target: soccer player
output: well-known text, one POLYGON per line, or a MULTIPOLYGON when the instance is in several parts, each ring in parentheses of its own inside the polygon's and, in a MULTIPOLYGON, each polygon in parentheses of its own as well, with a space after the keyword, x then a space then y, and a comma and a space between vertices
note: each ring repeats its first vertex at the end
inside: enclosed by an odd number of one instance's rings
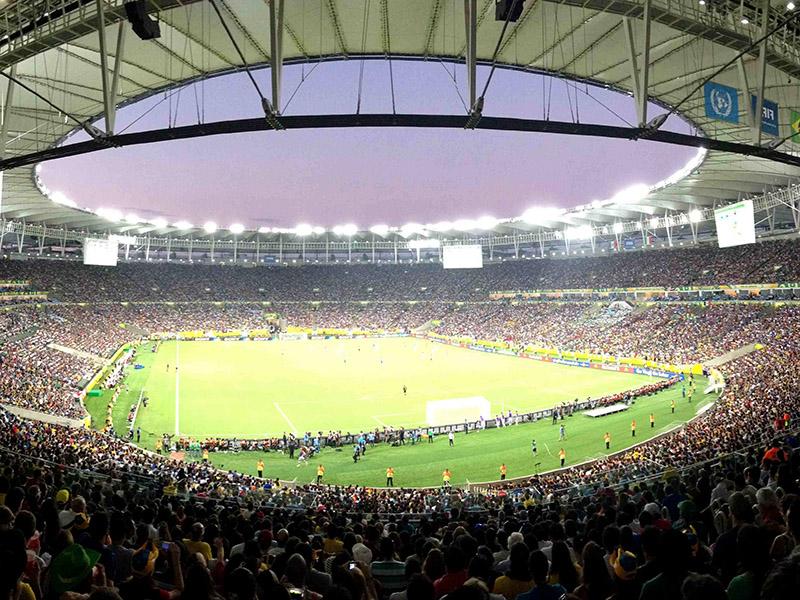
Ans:
POLYGON ((316 484, 321 484, 325 471, 324 465, 320 464, 319 463, 317 470, 316 484))
POLYGON ((455 446, 454 445, 454 433, 451 429, 448 435, 449 445, 451 447, 455 446))
POLYGON ((137 427, 136 434, 136 442, 138 443, 140 442, 141 434, 141 428, 139 427, 137 427))
POLYGON ((386 483, 387 487, 393 487, 393 481, 394 471, 393 467, 389 466, 386 470, 386 483))
POLYGON ((675 413, 676 404, 674 398, 673 398, 670 403, 672 415, 673 414, 675 413))
POLYGON ((428 443, 433 443, 434 441, 434 431, 432 427, 429 427, 427 431, 428 441, 428 443))
POLYGON ((507 473, 507 468, 505 464, 503 462, 500 467, 500 479, 505 481, 507 473))
POLYGON ((610 449, 611 440, 611 436, 609 432, 606 432, 604 436, 605 447, 607 451, 608 450, 610 449))
POLYGON ((561 424, 559 430, 559 436, 560 434, 559 440, 565 440, 565 425, 563 424, 561 424))
POLYGON ((531 442, 531 450, 534 457, 537 456, 537 452, 538 452, 537 448, 537 444, 535 439, 532 439, 531 442))
POLYGON ((451 479, 451 473, 449 469, 447 468, 446 467, 442 474, 442 482, 443 480, 442 486, 447 488, 451 487, 450 481, 451 479))
POLYGON ((407 386, 405 385, 403 385, 403 394, 404 396, 407 395, 407 386))
POLYGON ((649 420, 651 429, 655 427, 655 418, 654 413, 650 413, 649 420))
POLYGON ((263 459, 259 459, 257 463, 257 475, 259 478, 263 478, 264 464, 264 463, 263 459))
POLYGON ((169 363, 167 363, 166 366, 166 372, 169 372, 169 363))
POLYGON ((562 447, 559 452, 560 466, 563 467, 565 466, 566 456, 566 452, 564 448, 562 447))
POLYGON ((634 419, 631 424, 631 433, 632 437, 635 437, 636 435, 636 420, 634 419))

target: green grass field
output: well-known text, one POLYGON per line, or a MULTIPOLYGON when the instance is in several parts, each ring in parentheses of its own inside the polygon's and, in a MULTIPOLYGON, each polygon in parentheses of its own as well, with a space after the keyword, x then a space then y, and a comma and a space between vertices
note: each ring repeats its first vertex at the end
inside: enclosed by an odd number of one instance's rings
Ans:
MULTIPOLYGON (((192 436, 258 437, 292 431, 360 431, 388 424, 405 426, 425 424, 427 401, 483 395, 491 403, 492 416, 503 408, 527 412, 577 398, 595 397, 639 386, 653 380, 643 376, 578 368, 468 350, 410 338, 265 342, 166 342, 154 355, 147 345, 140 347, 138 361, 145 369, 130 370, 126 380, 131 391, 123 393, 114 411, 115 428, 124 434, 126 413, 143 388, 152 401, 140 413, 136 424, 142 428, 142 445, 152 450, 157 435, 176 432, 192 436)), ((393 449, 383 445, 370 450, 361 462, 353 465, 350 449, 325 449, 318 461, 325 463, 328 483, 384 485, 387 465, 396 468, 395 485, 421 486, 438 484, 443 467, 451 468, 454 484, 498 479, 499 464, 506 462, 510 479, 558 467, 558 428, 547 421, 457 436, 455 448, 449 448, 444 436, 432 443, 393 449), (537 439, 539 451, 535 459, 530 452, 531 437, 537 439)), ((568 465, 604 454, 603 432, 613 434, 612 452, 688 421, 707 400, 696 397, 693 405, 682 399, 679 385, 640 402, 626 412, 597 419, 579 415, 566 419, 568 465), (636 440, 630 438, 630 420, 635 418, 640 425, 636 440), (648 427, 649 412, 656 413, 656 428, 648 427), (669 410, 672 397, 678 404, 675 415, 669 410)), ((220 467, 254 474, 257 458, 265 458, 267 476, 309 482, 315 477, 314 467, 297 467, 296 462, 279 453, 212 453, 212 461, 220 467)), ((87 404, 96 421, 105 414, 106 394, 87 404)))

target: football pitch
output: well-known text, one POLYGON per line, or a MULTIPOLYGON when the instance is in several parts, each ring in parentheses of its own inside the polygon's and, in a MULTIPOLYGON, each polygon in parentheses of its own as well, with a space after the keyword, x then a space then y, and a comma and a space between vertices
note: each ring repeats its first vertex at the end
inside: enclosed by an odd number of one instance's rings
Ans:
MULTIPOLYGON (((489 400, 492 416, 503 410, 526 412, 549 408, 563 401, 599 396, 635 388, 656 379, 644 376, 566 366, 448 346, 416 338, 369 338, 365 339, 274 341, 164 341, 154 354, 148 344, 140 346, 136 362, 145 368, 130 371, 126 380, 131 390, 123 395, 114 411, 115 428, 124 435, 127 411, 142 389, 151 401, 140 410, 136 424, 142 431, 141 445, 153 450, 156 438, 165 433, 196 437, 260 438, 284 434, 337 430, 353 433, 387 426, 425 426, 427 402, 479 396, 489 400)), ((614 438, 614 451, 686 422, 706 400, 696 394, 693 405, 682 399, 680 385, 667 390, 642 400, 626 412, 597 419, 579 415, 566 419, 567 439, 563 443, 549 420, 457 436, 455 448, 449 448, 445 436, 438 436, 434 442, 399 448, 378 445, 355 465, 349 450, 325 449, 317 460, 325 464, 328 483, 383 485, 386 466, 396 468, 395 485, 438 485, 443 467, 452 469, 454 484, 498 479, 499 464, 506 462, 510 478, 558 467, 558 448, 565 447, 570 465, 603 454, 602 434, 608 429, 614 438), (634 417, 640 425, 637 439, 630 439, 630 422, 634 417), (538 439, 538 456, 531 455, 531 438, 538 439), (648 427, 649 412, 656 414, 657 427, 648 427), (669 404, 674 397, 678 406, 672 414, 669 404)), ((278 452, 212 453, 211 460, 220 467, 254 474, 258 457, 267 463, 266 476, 307 483, 314 478, 315 469, 301 466, 278 452)))

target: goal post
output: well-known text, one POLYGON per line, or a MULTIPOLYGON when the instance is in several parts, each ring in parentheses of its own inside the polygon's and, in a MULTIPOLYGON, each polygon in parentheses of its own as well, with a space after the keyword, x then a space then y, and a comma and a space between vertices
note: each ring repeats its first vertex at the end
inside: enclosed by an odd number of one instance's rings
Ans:
POLYGON ((490 418, 490 402, 482 396, 473 396, 475 397, 456 398, 427 401, 426 406, 426 420, 428 425, 433 426, 454 425, 465 421, 472 422, 478 421, 482 416, 485 420, 490 418))

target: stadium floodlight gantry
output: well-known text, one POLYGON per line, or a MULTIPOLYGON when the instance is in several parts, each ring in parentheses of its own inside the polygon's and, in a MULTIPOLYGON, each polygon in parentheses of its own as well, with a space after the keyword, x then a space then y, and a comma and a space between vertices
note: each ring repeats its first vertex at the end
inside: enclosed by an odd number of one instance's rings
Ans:
POLYGON ((32 235, 42 249, 49 240, 62 247, 90 235, 121 234, 137 247, 180 249, 231 245, 235 248, 320 245, 330 234, 310 226, 309 231, 205 227, 159 219, 146 221, 111 210, 93 212, 77 208, 80 203, 45 189, 35 169, 40 161, 114 147, 230 132, 320 127, 395 126, 476 128, 652 140, 698 148, 696 157, 679 173, 651 187, 637 186, 615 197, 566 211, 533 210, 521 216, 417 228, 363 226, 333 244, 382 244, 395 250, 410 238, 430 235, 456 242, 476 237, 492 247, 570 241, 598 237, 659 228, 671 244, 671 227, 688 224, 695 242, 699 232, 712 232, 713 206, 760 194, 760 208, 771 231, 797 230, 798 194, 794 187, 800 173, 796 132, 800 126, 800 12, 781 0, 516 0, 522 11, 515 21, 496 19, 495 0, 148 0, 140 4, 159 25, 160 37, 143 41, 130 28, 124 0, 7 0, 0 3, 0 72, 2 76, 2 232, 17 236, 20 251, 32 235), (287 92, 281 86, 283 65, 343 59, 385 61, 391 73, 392 61, 417 59, 464 65, 467 81, 458 83, 466 110, 456 115, 390 114, 284 115, 287 92), (631 95, 639 123, 627 126, 492 116, 491 77, 477 79, 478 65, 557 76, 570 84, 597 85, 631 95), (270 70, 270 86, 251 81, 265 114, 258 117, 125 133, 114 128, 117 108, 218 75, 265 68, 270 70), (696 134, 681 134, 661 129, 666 115, 676 114, 691 124, 696 134), (88 141, 71 140, 74 132, 88 133, 88 141))

